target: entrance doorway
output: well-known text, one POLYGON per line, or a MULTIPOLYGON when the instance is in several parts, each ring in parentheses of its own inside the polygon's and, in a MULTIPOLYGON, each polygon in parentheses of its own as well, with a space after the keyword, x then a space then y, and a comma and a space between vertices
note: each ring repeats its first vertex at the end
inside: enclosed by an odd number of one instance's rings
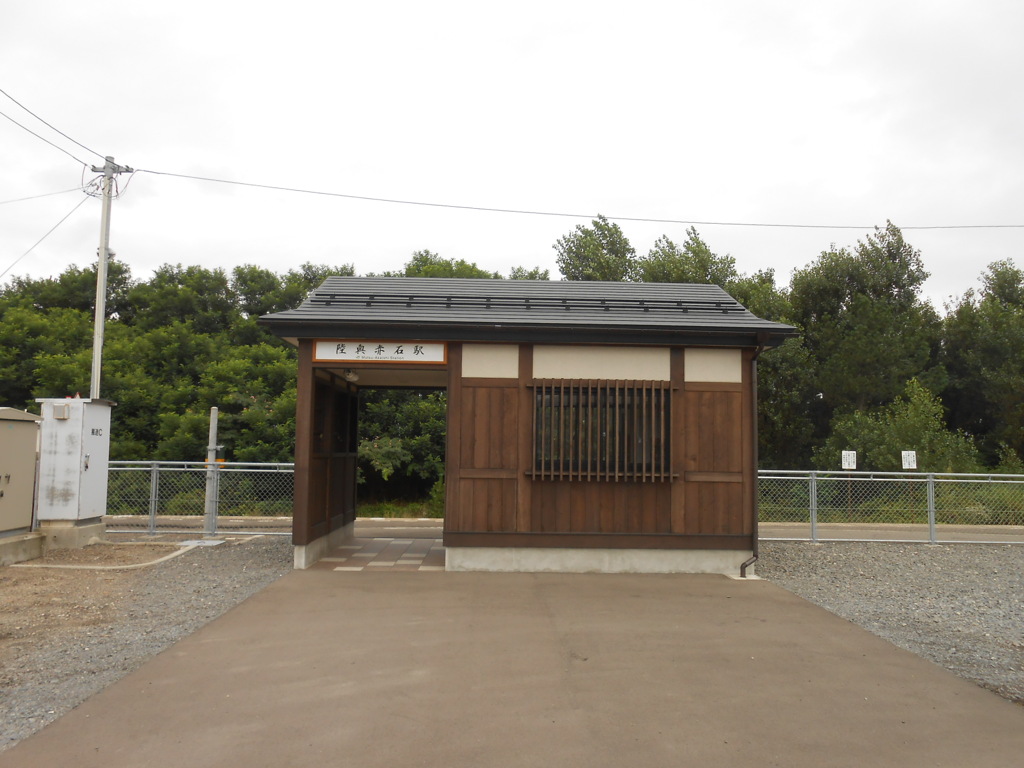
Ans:
POLYGON ((383 445, 378 441, 375 458, 378 466, 391 476, 404 454, 416 455, 424 465, 419 473, 427 480, 433 471, 436 479, 443 476, 444 454, 434 456, 424 442, 443 445, 447 416, 444 399, 435 394, 444 391, 448 382, 446 365, 345 367, 337 364, 314 364, 311 358, 307 367, 300 360, 296 417, 296 474, 293 543, 302 550, 301 560, 312 563, 354 535, 359 500, 360 392, 391 391, 425 393, 388 399, 375 396, 372 401, 384 421, 406 417, 387 410, 396 404, 408 409, 434 411, 433 430, 442 429, 442 437, 408 435, 405 445, 394 435, 362 435, 389 438, 383 445), (314 550, 306 553, 308 545, 314 545, 314 550))
POLYGON ((443 389, 377 388, 359 388, 357 516, 362 517, 381 517, 444 518, 444 477, 447 423, 447 392, 443 389))

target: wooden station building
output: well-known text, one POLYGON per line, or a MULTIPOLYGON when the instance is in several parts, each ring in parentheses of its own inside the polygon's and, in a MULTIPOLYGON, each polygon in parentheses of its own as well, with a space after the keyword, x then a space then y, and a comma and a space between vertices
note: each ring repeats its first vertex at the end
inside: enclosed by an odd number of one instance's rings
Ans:
POLYGON ((305 568, 352 535, 355 511, 358 387, 444 388, 448 397, 444 537, 448 570, 661 572, 707 572, 737 574, 753 561, 757 536, 756 361, 761 352, 796 333, 792 327, 758 318, 714 285, 330 277, 296 309, 261 317, 260 322, 299 348, 293 539, 296 567, 305 568))

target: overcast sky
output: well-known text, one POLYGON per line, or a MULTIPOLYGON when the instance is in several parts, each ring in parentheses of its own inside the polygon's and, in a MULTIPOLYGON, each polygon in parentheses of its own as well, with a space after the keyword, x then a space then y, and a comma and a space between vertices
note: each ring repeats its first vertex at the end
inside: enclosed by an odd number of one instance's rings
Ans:
MULTIPOLYGON (((232 268, 248 262, 281 272, 305 262, 354 265, 358 274, 398 268, 419 248, 506 273, 514 265, 555 269, 553 242, 594 215, 689 221, 853 226, 842 230, 695 224, 715 252, 732 255, 743 273, 773 267, 781 284, 832 244, 850 246, 890 218, 922 253, 931 276, 925 292, 936 304, 971 287, 988 262, 1014 258, 1023 267, 1024 228, 912 230, 913 226, 1024 225, 1024 97, 1024 3, 998 0, 809 2, 449 2, 172 2, 54 0, 5 3, 0 15, 0 88, 74 140, 133 168, 376 198, 584 215, 588 218, 479 212, 263 190, 137 172, 113 209, 110 248, 141 278, 165 262, 232 268)), ((0 116, 0 201, 73 189, 83 182, 80 163, 0 116)), ((96 259, 101 202, 91 199, 6 275, 48 276, 96 259)), ((78 191, 0 206, 0 272, 6 269, 80 201, 78 191)), ((1 94, 0 110, 91 166, 103 160, 40 123, 1 94)), ((619 222, 640 254, 662 234, 682 243, 687 224, 619 222)))

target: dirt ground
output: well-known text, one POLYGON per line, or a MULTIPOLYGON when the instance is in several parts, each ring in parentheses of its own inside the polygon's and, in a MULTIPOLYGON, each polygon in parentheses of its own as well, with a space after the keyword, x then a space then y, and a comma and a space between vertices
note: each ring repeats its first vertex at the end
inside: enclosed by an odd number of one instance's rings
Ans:
POLYGON ((58 639, 63 636, 79 635, 83 629, 108 623, 125 611, 132 596, 131 588, 141 571, 137 569, 123 570, 105 569, 136 565, 159 559, 180 550, 176 544, 120 544, 94 544, 81 549, 53 550, 43 558, 29 561, 28 565, 90 566, 89 569, 23 567, 11 566, 0 568, 0 593, 3 597, 3 610, 0 614, 0 687, 9 682, 9 671, 22 652, 31 648, 42 638, 58 639))

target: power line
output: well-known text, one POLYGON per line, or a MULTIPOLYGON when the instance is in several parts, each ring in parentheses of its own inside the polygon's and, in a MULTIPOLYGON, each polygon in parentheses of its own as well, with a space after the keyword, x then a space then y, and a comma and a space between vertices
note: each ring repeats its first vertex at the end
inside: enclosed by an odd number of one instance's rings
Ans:
POLYGON ((31 252, 51 234, 85 203, 90 199, 87 195, 70 211, 33 245, 13 262, 0 274, 0 278, 7 274, 15 265, 31 252))
MULTIPOLYGON (((498 208, 376 197, 238 181, 143 169, 136 172, 253 188, 384 203, 473 211, 556 217, 594 219, 595 215, 589 214, 498 208)), ((647 223, 657 223, 702 226, 721 226, 767 228, 851 230, 872 230, 876 225, 844 225, 715 221, 688 220, 617 216, 605 216, 608 220, 647 223)), ((1024 228, 1024 224, 984 224, 970 225, 901 226, 900 230, 1009 229, 1024 228)))
POLYGON ((38 134, 33 131, 5 113, 0 111, 0 116, 3 116, 16 125, 34 136, 67 155, 80 164, 84 166, 86 163, 61 147, 38 134))
MULTIPOLYGON (((589 214, 499 208, 375 197, 213 178, 142 169, 138 170, 144 173, 261 189, 341 198, 382 203, 485 212, 555 217, 592 219, 595 215, 589 214)), ((851 230, 873 229, 875 225, 844 225, 721 221, 690 220, 616 216, 605 216, 608 220, 644 223, 655 223, 700 226, 717 226, 765 228, 851 230)), ((900 230, 960 230, 983 229, 1024 229, 1024 224, 980 224, 976 225, 946 225, 900 226, 900 230)), ((73 143, 105 160, 104 156, 69 136, 38 115, 1 88, 0 93, 42 123, 73 143)), ((1 111, 2 116, 46 143, 63 152, 83 166, 88 165, 61 147, 46 139, 1 111)), ((0 203, 18 202, 35 198, 29 197, 0 203)))
POLYGON ((102 159, 105 159, 104 156, 72 138, 58 129, 22 104, 1 88, 0 93, 1 93, 24 110, 48 127, 78 146, 96 155, 102 159))
POLYGON ((60 195, 78 191, 82 191, 82 187, 75 187, 75 188, 54 192, 37 195, 15 199, 10 200, 0 201, 0 205, 2 205, 26 201, 52 196, 60 195))

